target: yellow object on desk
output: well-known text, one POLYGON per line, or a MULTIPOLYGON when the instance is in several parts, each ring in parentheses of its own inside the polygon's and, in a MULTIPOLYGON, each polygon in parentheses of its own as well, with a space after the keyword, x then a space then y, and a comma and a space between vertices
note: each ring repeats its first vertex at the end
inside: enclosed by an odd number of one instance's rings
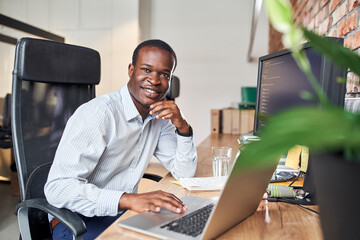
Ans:
POLYGON ((305 174, 306 172, 308 167, 309 153, 309 148, 305 146, 302 146, 301 159, 301 164, 300 171, 304 172, 305 174))
POLYGON ((297 170, 299 165, 301 150, 302 152, 302 147, 301 145, 297 145, 295 146, 289 150, 286 158, 285 165, 293 169, 297 170))
POLYGON ((176 185, 181 186, 180 182, 178 181, 168 181, 171 183, 176 185))

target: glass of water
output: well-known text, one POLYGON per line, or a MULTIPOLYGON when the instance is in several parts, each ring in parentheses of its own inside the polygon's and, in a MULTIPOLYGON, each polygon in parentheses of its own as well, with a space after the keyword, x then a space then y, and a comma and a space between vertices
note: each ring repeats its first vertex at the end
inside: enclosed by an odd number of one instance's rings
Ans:
POLYGON ((230 159, 231 161, 232 148, 228 147, 212 147, 212 151, 213 171, 213 175, 216 176, 227 176, 229 173, 230 169, 230 159))

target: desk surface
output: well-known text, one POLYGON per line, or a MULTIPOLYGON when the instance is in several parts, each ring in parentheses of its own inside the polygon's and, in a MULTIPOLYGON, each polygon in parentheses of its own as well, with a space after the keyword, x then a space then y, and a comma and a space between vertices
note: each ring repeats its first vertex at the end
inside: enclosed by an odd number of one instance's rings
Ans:
MULTIPOLYGON (((269 203, 263 200, 255 213, 222 235, 218 239, 307 239, 322 239, 319 215, 295 205, 280 203, 269 203)), ((233 160, 238 148, 237 135, 213 134, 207 138, 197 147, 198 157, 198 166, 195 176, 201 177, 212 176, 211 146, 229 146, 233 148, 233 160)), ((128 211, 116 221, 97 238, 102 240, 123 239, 155 239, 150 237, 121 228, 116 224, 119 220, 127 218, 137 213, 128 211)), ((217 196, 220 192, 209 192, 191 193, 179 186, 169 183, 174 179, 169 172, 158 184, 148 190, 150 191, 159 189, 173 193, 180 197, 182 197, 190 194, 203 197, 212 197, 217 196)))

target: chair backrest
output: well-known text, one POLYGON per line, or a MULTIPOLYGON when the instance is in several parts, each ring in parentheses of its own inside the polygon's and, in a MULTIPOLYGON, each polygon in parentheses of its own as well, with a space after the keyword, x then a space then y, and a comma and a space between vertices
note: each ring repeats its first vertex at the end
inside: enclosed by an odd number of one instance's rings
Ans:
POLYGON ((100 80, 100 57, 97 51, 87 48, 44 40, 28 38, 21 38, 16 46, 13 76, 11 116, 11 122, 14 152, 19 181, 21 197, 22 201, 29 199, 45 197, 43 189, 59 142, 68 119, 80 105, 95 97, 95 86, 100 80))
POLYGON ((174 75, 173 75, 171 80, 168 92, 166 96, 166 99, 169 100, 174 100, 179 96, 180 92, 180 81, 178 77, 174 75))
POLYGON ((10 115, 11 98, 11 94, 7 93, 4 100, 3 113, 3 120, 2 127, 5 129, 10 129, 10 125, 11 117, 10 119, 11 113, 10 115))
POLYGON ((0 124, 0 148, 6 149, 11 148, 12 148, 11 134, 10 123, 10 113, 11 99, 10 101, 11 96, 10 94, 6 94, 4 101, 2 112, 3 119, 2 124, 1 126, 0 124))

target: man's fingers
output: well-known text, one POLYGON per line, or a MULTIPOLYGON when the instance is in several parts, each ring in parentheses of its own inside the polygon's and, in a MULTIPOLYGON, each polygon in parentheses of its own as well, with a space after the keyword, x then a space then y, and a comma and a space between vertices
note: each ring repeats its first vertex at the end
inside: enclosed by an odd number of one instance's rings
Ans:
POLYGON ((176 110, 177 106, 174 102, 175 101, 160 101, 162 102, 158 102, 151 105, 150 108, 151 109, 149 113, 152 115, 163 110, 168 109, 172 109, 174 111, 176 110))
POLYGON ((171 101, 169 101, 163 100, 152 104, 150 107, 152 109, 158 106, 168 104, 174 104, 174 101, 169 100, 171 101))
POLYGON ((124 194, 120 200, 124 200, 121 203, 125 202, 124 206, 127 206, 127 208, 137 212, 151 211, 155 212, 159 212, 163 208, 167 209, 176 213, 181 213, 186 211, 187 209, 183 202, 174 195, 173 194, 161 191, 152 192, 141 194, 124 194), (127 201, 131 204, 128 207, 126 204, 127 201))
POLYGON ((161 208, 163 208, 167 209, 176 213, 180 213, 183 212, 183 208, 182 205, 178 206, 175 205, 171 202, 161 199, 153 199, 152 203, 153 203, 152 211, 156 212, 160 211, 161 208))
POLYGON ((152 108, 150 112, 148 112, 152 115, 158 112, 160 112, 167 109, 171 109, 172 107, 171 105, 165 104, 162 104, 158 105, 156 107, 152 108))
POLYGON ((160 115, 159 113, 156 117, 157 119, 161 119, 160 118, 164 120, 167 119, 171 119, 174 115, 174 113, 167 111, 164 113, 162 111, 160 115))
POLYGON ((159 195, 158 195, 161 200, 166 201, 177 207, 183 207, 184 205, 184 203, 174 195, 170 193, 164 192, 158 192, 159 195))
POLYGON ((155 194, 158 196, 152 199, 154 204, 157 206, 164 208, 165 208, 174 212, 179 213, 186 211, 186 208, 182 201, 176 197, 172 194, 165 192, 160 191, 155 194))

